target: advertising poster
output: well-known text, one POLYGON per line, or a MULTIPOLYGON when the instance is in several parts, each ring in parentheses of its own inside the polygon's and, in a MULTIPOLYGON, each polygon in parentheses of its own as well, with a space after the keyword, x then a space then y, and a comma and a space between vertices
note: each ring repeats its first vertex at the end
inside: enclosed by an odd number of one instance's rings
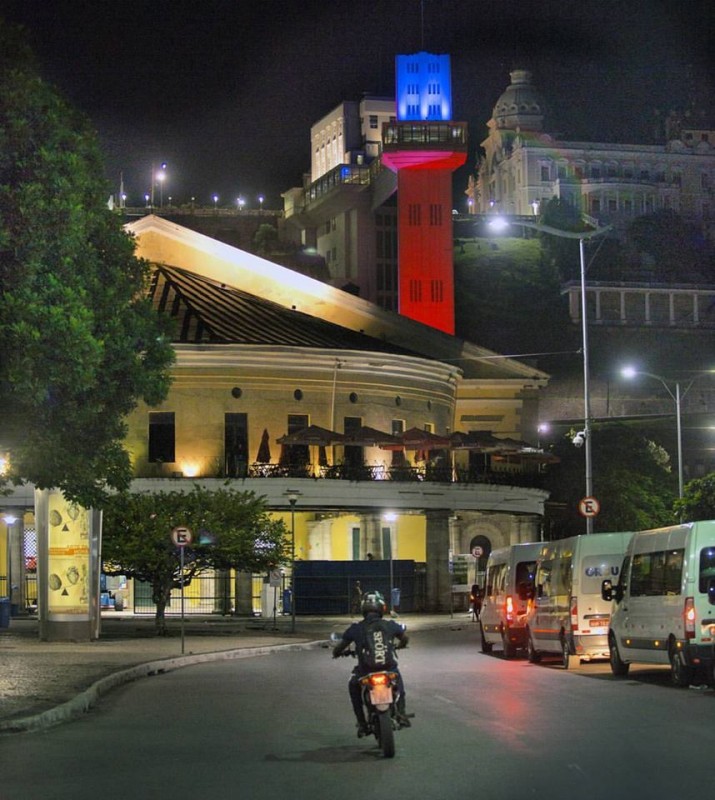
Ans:
POLYGON ((49 614, 74 615, 81 615, 84 619, 88 619, 90 588, 90 511, 67 501, 61 493, 57 492, 49 494, 48 520, 48 554, 47 587, 48 608, 49 614))

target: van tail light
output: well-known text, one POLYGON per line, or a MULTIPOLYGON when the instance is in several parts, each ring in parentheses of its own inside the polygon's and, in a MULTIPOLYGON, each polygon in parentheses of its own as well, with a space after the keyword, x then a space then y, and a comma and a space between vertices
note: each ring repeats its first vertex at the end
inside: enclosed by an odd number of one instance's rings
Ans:
POLYGON ((571 627, 572 631, 577 632, 579 628, 577 598, 575 597, 571 597, 570 608, 570 617, 571 627))
POLYGON ((684 615, 685 639, 691 639, 695 637, 695 628, 696 614, 694 601, 694 597, 686 597, 684 605, 684 615))
POLYGON ((514 603, 512 595, 507 595, 505 603, 505 614, 507 621, 512 622, 514 617, 514 603))

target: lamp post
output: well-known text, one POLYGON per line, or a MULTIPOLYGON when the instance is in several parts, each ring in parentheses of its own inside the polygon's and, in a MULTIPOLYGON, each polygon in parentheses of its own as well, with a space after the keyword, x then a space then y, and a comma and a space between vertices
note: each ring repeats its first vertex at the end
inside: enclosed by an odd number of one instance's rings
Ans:
POLYGON ((683 462, 682 433, 681 405, 683 399, 694 383, 701 376, 697 375, 688 382, 684 389, 681 390, 681 385, 680 381, 673 381, 674 391, 671 388, 666 379, 659 375, 644 371, 637 370, 631 366, 622 368, 621 375, 629 380, 639 375, 649 377, 660 382, 674 402, 676 415, 678 473, 679 499, 683 498, 684 485, 683 462))
POLYGON ((296 587, 295 564, 295 508, 300 492, 293 490, 287 490, 286 495, 289 502, 291 510, 291 605, 291 632, 295 634, 296 624, 296 587))
MULTIPOLYGON (((537 223, 532 223, 519 220, 515 224, 561 238, 577 239, 579 243, 580 277, 582 332, 583 372, 584 394, 584 427, 582 435, 585 459, 585 486, 586 498, 593 497, 591 430, 589 367, 586 284, 585 276, 586 270, 584 241, 602 235, 610 230, 612 226, 608 226, 585 232, 577 232, 565 231, 550 226, 537 223)), ((496 218, 488 224, 498 230, 504 228, 510 223, 500 218, 496 218)), ((593 534, 593 516, 586 516, 586 534, 593 534)))

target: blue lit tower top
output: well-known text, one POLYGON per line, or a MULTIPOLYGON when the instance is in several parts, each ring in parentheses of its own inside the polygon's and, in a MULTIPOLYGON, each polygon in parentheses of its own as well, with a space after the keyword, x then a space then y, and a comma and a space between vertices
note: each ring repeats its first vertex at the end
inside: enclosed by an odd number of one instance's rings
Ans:
POLYGON ((449 55, 436 55, 424 51, 414 54, 396 56, 396 88, 397 120, 402 121, 450 121, 452 116, 451 72, 449 55))

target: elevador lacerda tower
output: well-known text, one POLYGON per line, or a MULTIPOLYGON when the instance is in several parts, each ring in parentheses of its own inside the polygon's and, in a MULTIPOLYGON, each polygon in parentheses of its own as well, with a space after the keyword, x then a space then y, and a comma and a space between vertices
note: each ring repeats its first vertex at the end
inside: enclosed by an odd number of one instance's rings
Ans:
POLYGON ((467 153, 467 122, 452 122, 450 56, 420 53, 396 56, 396 93, 397 121, 383 125, 383 163, 397 173, 399 313, 452 335, 455 331, 452 210, 452 172, 465 162, 467 153))

